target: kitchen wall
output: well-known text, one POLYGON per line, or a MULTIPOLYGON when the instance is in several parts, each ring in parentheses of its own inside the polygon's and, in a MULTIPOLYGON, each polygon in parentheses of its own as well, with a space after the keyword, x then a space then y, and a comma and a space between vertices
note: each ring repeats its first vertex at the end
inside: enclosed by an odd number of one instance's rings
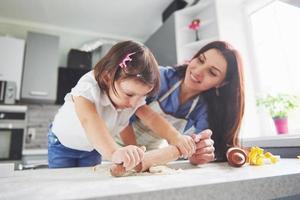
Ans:
MULTIPOLYGON (((67 66, 67 54, 71 48, 81 48, 84 44, 93 42, 94 41, 104 39, 102 40, 108 41, 106 40, 113 41, 118 41, 124 39, 126 39, 119 36, 111 35, 108 36, 100 33, 96 33, 87 31, 70 29, 54 26, 43 24, 13 21, 14 20, 4 20, 0 18, 0 35, 4 36, 6 35, 22 39, 26 39, 27 32, 30 31, 49 34, 59 36, 60 40, 59 47, 59 66, 67 66)), ((129 39, 135 39, 133 38, 126 38, 129 39)))
POLYGON ((41 105, 32 104, 28 105, 27 118, 28 123, 26 133, 25 149, 46 149, 47 147, 47 133, 49 124, 51 123, 60 106, 61 105, 47 105, 39 104, 41 105))
MULTIPOLYGON (((124 39, 118 36, 110 35, 109 37, 101 34, 82 30, 67 29, 67 28, 53 26, 45 24, 41 24, 28 22, 22 22, 6 19, 0 18, 0 36, 9 36, 26 40, 27 32, 30 31, 49 34, 59 36, 59 66, 67 66, 67 56, 70 49, 75 48, 79 48, 86 44, 91 44, 95 41, 99 40, 110 41, 116 41, 124 39)), ((28 105, 27 119, 28 123, 26 131, 25 142, 25 149, 43 149, 47 148, 47 133, 48 127, 54 117, 60 106, 59 105, 41 104, 36 104, 32 103, 28 105)))
POLYGON ((145 45, 152 51, 157 60, 159 64, 159 65, 166 66, 172 66, 177 64, 177 58, 176 43, 173 41, 176 41, 175 26, 175 16, 173 13, 164 23, 164 24, 145 41, 145 45))

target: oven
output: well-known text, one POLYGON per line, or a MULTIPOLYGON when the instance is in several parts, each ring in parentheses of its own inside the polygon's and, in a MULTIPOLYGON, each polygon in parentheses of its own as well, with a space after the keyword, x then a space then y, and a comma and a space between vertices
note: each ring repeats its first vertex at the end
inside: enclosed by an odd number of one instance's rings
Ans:
POLYGON ((0 161, 22 161, 22 153, 25 139, 26 121, 27 106, 19 105, 0 105, 0 161))

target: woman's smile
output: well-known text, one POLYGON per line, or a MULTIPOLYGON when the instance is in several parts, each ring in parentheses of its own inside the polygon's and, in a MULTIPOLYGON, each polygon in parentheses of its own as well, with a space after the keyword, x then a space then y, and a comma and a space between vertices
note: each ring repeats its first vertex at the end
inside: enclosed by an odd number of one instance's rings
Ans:
POLYGON ((192 81, 197 83, 201 83, 202 81, 201 77, 200 77, 196 75, 191 72, 190 71, 190 76, 192 81))

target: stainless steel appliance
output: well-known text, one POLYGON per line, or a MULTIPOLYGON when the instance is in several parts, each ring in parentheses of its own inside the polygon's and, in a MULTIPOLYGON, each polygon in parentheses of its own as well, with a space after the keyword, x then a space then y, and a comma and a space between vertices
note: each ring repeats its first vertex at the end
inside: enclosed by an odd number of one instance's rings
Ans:
POLYGON ((15 102, 17 89, 16 87, 16 83, 12 81, 7 81, 1 80, 0 83, 0 103, 7 104, 14 104, 15 102))
POLYGON ((0 105, 0 161, 22 161, 22 152, 24 144, 24 140, 26 127, 26 118, 27 106, 15 105, 0 105))

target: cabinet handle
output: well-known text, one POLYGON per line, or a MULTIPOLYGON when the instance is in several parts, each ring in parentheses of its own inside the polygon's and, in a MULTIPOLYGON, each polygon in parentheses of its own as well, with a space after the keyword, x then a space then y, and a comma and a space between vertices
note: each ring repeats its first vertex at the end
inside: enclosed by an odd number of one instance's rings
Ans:
POLYGON ((48 96, 48 93, 46 92, 36 91, 32 91, 28 93, 32 96, 48 96))
POLYGON ((5 117, 5 113, 0 113, 0 119, 4 119, 5 117))
POLYGON ((10 130, 14 128, 13 124, 9 123, 10 124, 0 124, 0 128, 3 129, 9 129, 10 130))

